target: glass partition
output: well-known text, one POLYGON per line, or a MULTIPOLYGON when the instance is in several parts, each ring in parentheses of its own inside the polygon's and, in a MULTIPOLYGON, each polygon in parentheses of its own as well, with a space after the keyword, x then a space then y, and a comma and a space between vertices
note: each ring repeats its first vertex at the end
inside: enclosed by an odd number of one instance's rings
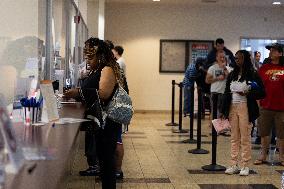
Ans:
POLYGON ((30 94, 34 93, 38 85, 37 81, 43 78, 44 73, 45 55, 46 23, 46 0, 28 0, 22 1, 0 0, 0 7, 6 7, 1 9, 1 14, 6 16, 0 18, 1 29, 0 32, 0 93, 3 94, 6 99, 8 104, 13 104, 13 101, 30 94))
POLYGON ((6 16, 0 18, 1 29, 0 32, 0 92, 11 105, 22 97, 25 96, 33 95, 39 86, 37 82, 44 79, 48 79, 57 80, 61 78, 62 86, 74 87, 78 85, 77 81, 78 75, 78 65, 83 62, 83 50, 84 42, 88 36, 88 29, 77 8, 73 0, 28 0, 22 1, 0 0, 0 6, 5 8, 1 9, 1 13, 6 16), (78 15, 81 18, 78 20, 78 15))
POLYGON ((76 80, 75 82, 76 76, 75 72, 76 72, 75 52, 76 32, 76 23, 74 23, 74 21, 76 14, 76 10, 72 1, 66 0, 65 0, 65 4, 66 8, 65 7, 66 13, 66 42, 65 55, 66 59, 65 70, 66 74, 65 75, 66 81, 64 85, 68 87, 75 86, 76 80))
MULTIPOLYGON (((52 35, 54 36, 53 44, 54 48, 54 66, 52 71, 54 75, 54 80, 59 80, 59 86, 68 87, 66 88, 75 87, 78 85, 78 65, 83 62, 83 55, 82 45, 87 37, 87 27, 84 21, 80 16, 80 13, 75 3, 71 0, 53 0, 53 17, 52 17, 54 25, 54 31, 52 35)), ((62 93, 62 88, 59 87, 59 92, 62 93)))
POLYGON ((269 50, 266 49, 265 46, 274 43, 278 42, 276 43, 284 44, 284 38, 280 39, 266 38, 247 38, 243 37, 242 39, 241 37, 241 49, 245 49, 251 52, 252 54, 253 55, 255 51, 259 51, 261 53, 261 57, 260 62, 263 62, 264 59, 268 57, 269 57, 269 50))

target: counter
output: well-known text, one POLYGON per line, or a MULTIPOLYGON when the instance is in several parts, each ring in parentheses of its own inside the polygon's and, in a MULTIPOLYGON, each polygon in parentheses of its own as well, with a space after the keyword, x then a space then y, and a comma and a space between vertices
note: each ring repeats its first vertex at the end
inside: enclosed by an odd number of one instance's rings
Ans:
MULTIPOLYGON (((63 188, 60 185, 70 169, 71 168, 70 159, 74 156, 73 151, 79 131, 79 127, 80 123, 74 123, 76 124, 56 125, 53 127, 47 125, 40 127, 36 127, 20 125, 15 125, 16 135, 23 145, 27 146, 52 149, 50 150, 54 152, 54 160, 25 161, 25 165, 21 169, 17 175, 6 175, 6 179, 5 188, 12 189, 50 189, 63 188)), ((65 117, 82 118, 84 110, 81 104, 65 104, 59 111, 60 117, 65 117)))

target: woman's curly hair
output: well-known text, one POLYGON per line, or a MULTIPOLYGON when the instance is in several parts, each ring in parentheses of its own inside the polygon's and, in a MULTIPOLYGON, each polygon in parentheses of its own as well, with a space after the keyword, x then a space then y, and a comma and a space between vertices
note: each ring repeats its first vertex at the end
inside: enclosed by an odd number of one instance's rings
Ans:
POLYGON ((90 37, 85 43, 84 52, 84 56, 88 59, 93 59, 95 56, 98 62, 98 69, 102 69, 104 66, 108 66, 112 68, 114 72, 116 79, 123 88, 123 81, 121 76, 119 64, 116 62, 113 54, 108 44, 104 41, 97 38, 90 37))

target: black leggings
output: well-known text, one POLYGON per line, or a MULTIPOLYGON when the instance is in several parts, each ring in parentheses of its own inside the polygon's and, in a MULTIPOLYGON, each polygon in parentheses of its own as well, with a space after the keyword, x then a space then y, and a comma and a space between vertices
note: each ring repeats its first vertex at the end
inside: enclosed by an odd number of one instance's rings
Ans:
POLYGON ((97 159, 96 145, 95 140, 95 131, 86 130, 85 133, 85 156, 87 157, 87 161, 89 166, 94 166, 98 164, 97 159))
POLYGON ((95 136, 97 154, 99 159, 99 163, 101 172, 102 185, 102 189, 115 189, 116 187, 116 178, 115 173, 116 169, 115 162, 115 153, 117 142, 119 130, 120 127, 121 129, 121 124, 112 121, 108 119, 107 118, 106 123, 106 124, 104 129, 100 129, 96 131, 95 136))

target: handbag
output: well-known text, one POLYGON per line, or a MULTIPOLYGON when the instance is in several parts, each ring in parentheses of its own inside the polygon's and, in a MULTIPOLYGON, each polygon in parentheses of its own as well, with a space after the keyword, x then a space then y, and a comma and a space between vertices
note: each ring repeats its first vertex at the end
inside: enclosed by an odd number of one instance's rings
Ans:
POLYGON ((119 85, 118 86, 110 102, 105 106, 104 110, 107 115, 107 117, 114 121, 118 123, 127 125, 130 124, 131 119, 133 115, 134 109, 133 111, 132 101, 130 97, 124 89, 119 85))
POLYGON ((212 123, 217 133, 218 134, 225 131, 229 131, 231 128, 230 124, 228 120, 229 119, 215 119, 211 121, 213 122, 212 123))

